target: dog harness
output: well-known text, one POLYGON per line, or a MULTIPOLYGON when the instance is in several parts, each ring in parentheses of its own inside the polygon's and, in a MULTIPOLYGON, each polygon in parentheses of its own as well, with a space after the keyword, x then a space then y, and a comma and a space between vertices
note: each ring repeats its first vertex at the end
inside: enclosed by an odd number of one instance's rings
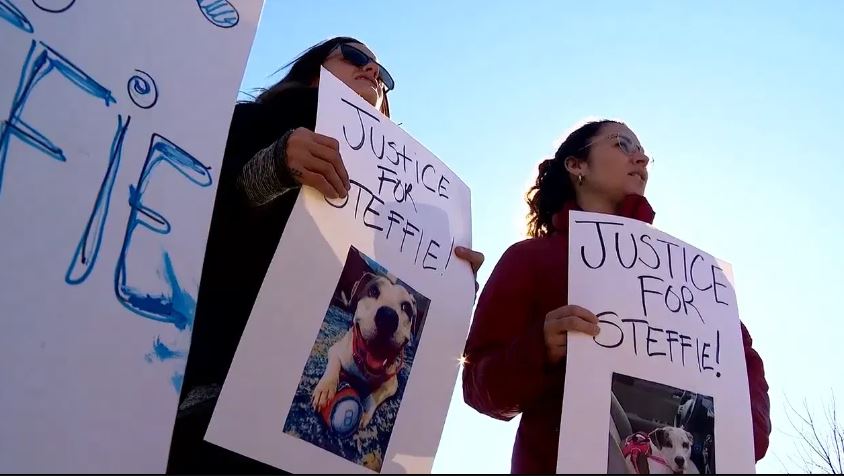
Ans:
POLYGON ((371 389, 375 389, 396 375, 398 370, 402 367, 404 359, 403 349, 399 351, 397 358, 398 360, 394 370, 390 370, 390 364, 395 358, 377 359, 371 355, 362 336, 358 326, 354 326, 353 333, 353 359, 357 367, 360 369, 371 389))
POLYGON ((630 457, 630 461, 634 469, 637 474, 642 474, 641 469, 638 463, 640 457, 645 456, 649 461, 653 461, 671 469, 670 465, 661 457, 653 454, 651 450, 651 440, 650 435, 643 432, 638 432, 629 436, 625 439, 625 443, 622 449, 622 453, 625 458, 630 457))

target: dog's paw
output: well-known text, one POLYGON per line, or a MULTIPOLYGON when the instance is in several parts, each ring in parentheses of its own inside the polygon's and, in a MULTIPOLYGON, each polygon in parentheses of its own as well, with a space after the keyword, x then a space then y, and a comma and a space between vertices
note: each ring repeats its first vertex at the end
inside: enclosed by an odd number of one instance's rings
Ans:
POLYGON ((320 411, 336 396, 337 387, 339 382, 335 379, 330 379, 322 378, 315 388, 312 397, 312 405, 315 410, 320 411))
POLYGON ((363 411, 360 422, 360 429, 363 429, 367 426, 374 416, 375 411, 377 407, 372 395, 369 395, 363 403, 363 411))
POLYGON ((362 415, 360 420, 359 429, 363 429, 368 425, 371 420, 373 416, 373 412, 369 411, 365 411, 362 415))

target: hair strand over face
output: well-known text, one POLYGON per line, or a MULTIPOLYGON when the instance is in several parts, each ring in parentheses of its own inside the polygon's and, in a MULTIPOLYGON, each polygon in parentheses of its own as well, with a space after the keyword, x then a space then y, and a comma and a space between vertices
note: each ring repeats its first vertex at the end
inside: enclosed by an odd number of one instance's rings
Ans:
MULTIPOLYGON (((270 101, 286 90, 298 87, 308 87, 318 79, 321 67, 331 53, 338 45, 354 43, 363 44, 363 42, 351 37, 338 36, 319 43, 307 49, 292 61, 280 68, 277 72, 289 68, 287 74, 278 82, 266 89, 259 89, 259 93, 254 102, 262 103, 270 101)), ((389 108, 386 92, 382 100, 381 111, 385 116, 390 117, 389 108)))

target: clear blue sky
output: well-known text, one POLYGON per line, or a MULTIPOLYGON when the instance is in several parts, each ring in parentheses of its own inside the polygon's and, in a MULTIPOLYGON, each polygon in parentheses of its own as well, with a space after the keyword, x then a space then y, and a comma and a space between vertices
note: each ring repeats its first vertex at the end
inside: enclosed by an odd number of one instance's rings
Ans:
MULTIPOLYGON (((267 85, 280 77, 271 74, 308 46, 334 35, 351 35, 366 42, 396 79, 397 89, 390 95, 393 118, 449 165, 472 188, 474 246, 489 258, 480 275, 481 285, 505 248, 523 237, 523 195, 539 160, 552 153, 565 131, 586 117, 622 118, 633 129, 656 160, 647 194, 657 212, 656 226, 734 264, 740 311, 765 362, 772 398, 774 433, 768 457, 759 464, 758 471, 783 471, 780 463, 794 452, 784 412, 785 400, 819 399, 833 387, 844 396, 841 296, 844 224, 840 194, 844 184, 844 90, 844 3, 835 1, 793 2, 706 2, 705 8, 685 2, 508 2, 295 2, 268 0, 243 83, 244 90, 267 85)), ((438 472, 507 472, 516 425, 480 416, 464 404, 457 386, 434 469, 438 472)))

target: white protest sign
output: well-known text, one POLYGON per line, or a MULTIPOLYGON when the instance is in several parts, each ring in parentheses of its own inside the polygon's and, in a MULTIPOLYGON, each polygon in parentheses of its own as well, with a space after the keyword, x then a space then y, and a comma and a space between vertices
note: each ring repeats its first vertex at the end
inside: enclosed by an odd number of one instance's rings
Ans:
POLYGON ((588 473, 631 472, 647 463, 652 473, 673 471, 709 474, 717 472, 754 473, 754 454, 748 381, 734 287, 729 265, 643 222, 614 216, 573 211, 570 216, 569 302, 591 310, 600 318, 601 333, 593 339, 582 334, 569 335, 557 471, 561 473, 584 472, 588 473))
POLYGON ((189 348, 195 302, 223 151, 237 93, 262 7, 262 1, 173 0, 0 0, 0 299, 0 472, 118 472, 159 473, 165 470, 184 366, 189 348))
POLYGON ((468 329, 475 285, 469 265, 453 256, 453 245, 470 246, 470 189, 435 156, 324 69, 321 73, 316 132, 336 138, 351 180, 349 198, 330 201, 314 190, 304 187, 297 200, 246 327, 206 435, 208 441, 288 471, 317 473, 430 472, 449 406, 468 329), (319 412, 312 403, 327 402, 319 412))

